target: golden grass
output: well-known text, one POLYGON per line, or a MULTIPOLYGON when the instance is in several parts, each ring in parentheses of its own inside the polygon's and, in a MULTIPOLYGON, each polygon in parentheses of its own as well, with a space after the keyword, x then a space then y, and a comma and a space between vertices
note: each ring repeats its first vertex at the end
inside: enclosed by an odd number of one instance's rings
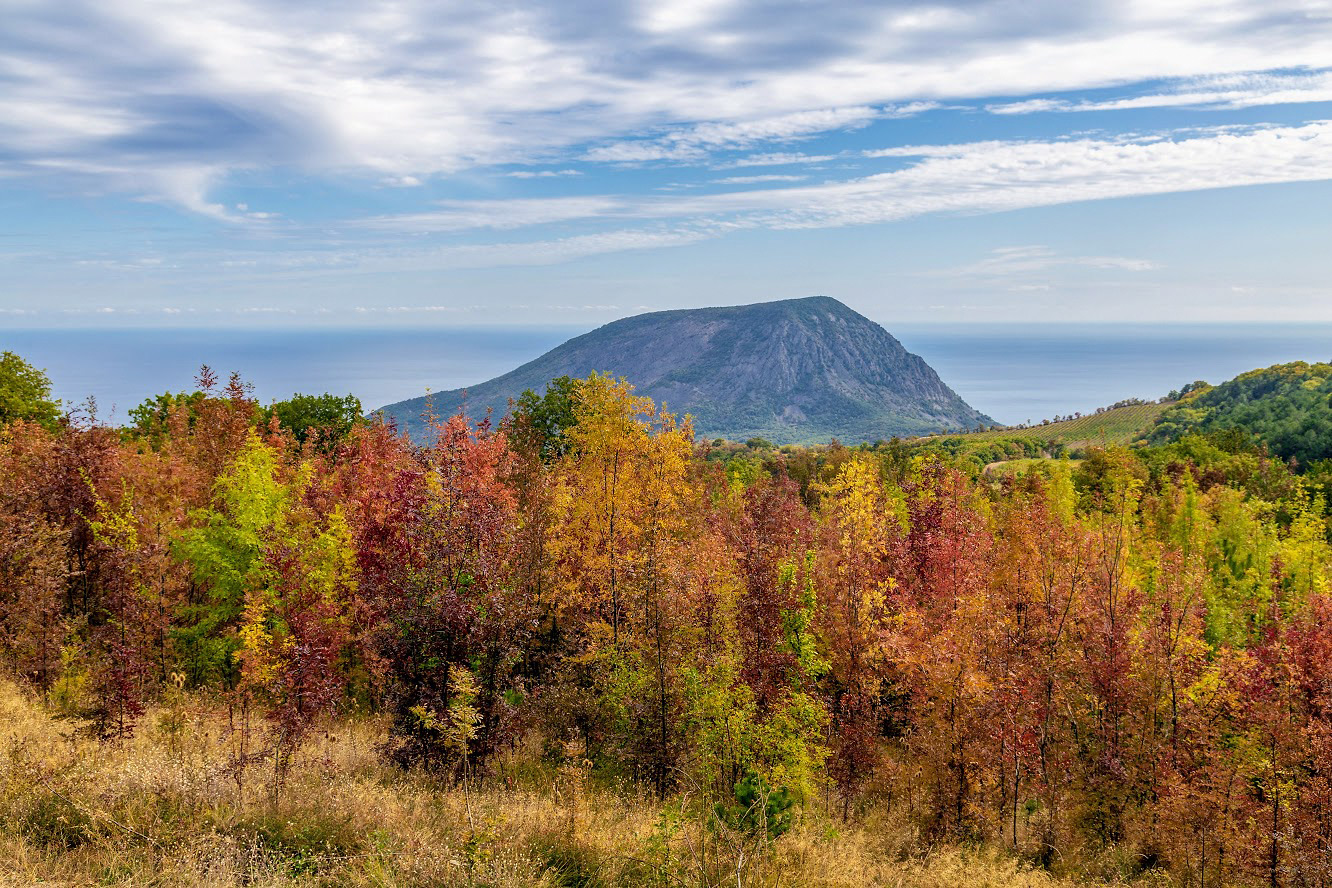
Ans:
POLYGON ((384 726, 374 720, 341 722, 307 742, 276 802, 268 766, 256 762, 237 775, 227 768, 237 737, 225 713, 186 698, 146 713, 133 739, 101 744, 50 715, 11 683, 0 682, 0 885, 285 886, 545 886, 578 885, 689 886, 969 886, 1007 888, 1066 885, 999 852, 950 848, 919 856, 910 827, 880 813, 852 825, 808 811, 788 834, 771 844, 707 827, 686 795, 663 803, 627 788, 593 787, 580 771, 541 769, 508 767, 509 775, 471 792, 385 765, 375 754, 384 726))

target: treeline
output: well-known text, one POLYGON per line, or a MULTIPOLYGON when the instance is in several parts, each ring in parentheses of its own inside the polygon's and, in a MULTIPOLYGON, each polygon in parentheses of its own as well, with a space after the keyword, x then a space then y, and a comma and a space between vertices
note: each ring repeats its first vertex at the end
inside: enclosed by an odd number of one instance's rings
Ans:
POLYGON ((1117 848, 1130 872, 1163 867, 1185 884, 1322 884, 1332 878, 1332 563, 1325 500, 1308 482, 1262 452, 1194 436, 1156 450, 1095 450, 1074 470, 1062 462, 997 484, 909 447, 828 448, 796 466, 777 450, 739 462, 710 459, 689 428, 610 377, 556 380, 545 395, 527 394, 503 423, 437 420, 431 444, 417 447, 383 423, 350 422, 297 430, 258 406, 238 379, 222 389, 205 373, 198 396, 166 397, 133 428, 12 418, 0 433, 0 661, 48 702, 111 740, 132 731, 146 703, 181 685, 232 710, 244 762, 271 762, 276 793, 303 737, 336 713, 385 712, 394 725, 383 755, 449 779, 482 780, 515 748, 665 794, 687 793, 700 815, 779 834, 801 808, 851 817, 886 806, 913 818, 926 842, 985 840, 1065 871, 1098 849, 1117 848))

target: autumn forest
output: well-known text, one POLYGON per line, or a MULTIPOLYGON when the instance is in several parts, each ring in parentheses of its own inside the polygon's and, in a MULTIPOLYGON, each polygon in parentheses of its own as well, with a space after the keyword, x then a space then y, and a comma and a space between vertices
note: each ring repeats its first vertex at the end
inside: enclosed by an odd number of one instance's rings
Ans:
POLYGON ((610 376, 557 380, 544 395, 526 394, 501 421, 436 416, 424 447, 379 420, 298 426, 204 368, 197 393, 147 401, 125 429, 77 418, 14 419, 0 430, 0 654, 8 737, 0 800, 1 851, 33 878, 147 874, 167 860, 197 860, 187 880, 259 884, 311 876, 328 884, 717 884, 838 883, 834 866, 905 867, 927 855, 957 853, 1009 874, 988 884, 1049 884, 1065 879, 1188 885, 1317 885, 1332 882, 1332 558, 1323 490, 1280 457, 1198 432, 1153 447, 1096 449, 999 477, 907 442, 797 449, 720 449, 610 376), (449 849, 435 870, 422 870, 433 843, 449 849), (200 851, 203 833, 232 850, 200 851), (360 736, 354 763, 338 758, 360 736), (596 846, 596 828, 619 836, 596 846))

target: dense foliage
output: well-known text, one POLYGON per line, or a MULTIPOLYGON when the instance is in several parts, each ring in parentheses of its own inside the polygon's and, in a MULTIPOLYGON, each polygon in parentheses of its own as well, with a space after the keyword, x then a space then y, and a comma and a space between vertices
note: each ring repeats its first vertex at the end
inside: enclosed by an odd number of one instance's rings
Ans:
POLYGON ((352 395, 340 397, 328 394, 318 395, 308 395, 296 393, 291 399, 276 402, 262 411, 263 421, 270 422, 276 420, 281 427, 288 430, 302 443, 312 439, 325 446, 346 437, 353 427, 363 422, 363 410, 359 399, 352 395))
POLYGON ((1317 487, 1265 453, 1194 435, 1142 452, 1110 448, 994 482, 943 455, 897 444, 781 453, 759 441, 716 460, 684 425, 616 379, 595 375, 526 399, 502 427, 450 417, 419 447, 381 423, 355 424, 318 447, 262 416, 238 379, 222 390, 205 377, 199 397, 168 398, 135 429, 11 420, 0 432, 0 659, 62 712, 82 716, 104 737, 128 735, 145 703, 183 685, 214 695, 235 714, 237 763, 271 762, 275 795, 303 738, 337 711, 380 710, 393 720, 389 760, 466 781, 485 778, 499 755, 523 748, 553 767, 676 795, 726 827, 778 840, 797 813, 818 803, 851 819, 883 805, 906 811, 926 841, 988 840, 1051 867, 1069 867, 1090 849, 1120 848, 1135 868, 1162 867, 1183 883, 1321 884, 1332 878, 1332 563, 1326 503, 1317 487))
POLYGON ((54 426, 60 415, 60 403, 51 399, 50 380, 44 372, 32 366, 12 352, 4 351, 0 356, 0 424, 19 419, 29 420, 50 427, 54 426))
POLYGON ((1332 364, 1295 362, 1248 372, 1213 388, 1197 382, 1186 388, 1184 399, 1163 414, 1151 433, 1151 441, 1158 443, 1173 440, 1186 434, 1228 432, 1243 440, 1264 444, 1274 455, 1305 465, 1332 457, 1332 364))

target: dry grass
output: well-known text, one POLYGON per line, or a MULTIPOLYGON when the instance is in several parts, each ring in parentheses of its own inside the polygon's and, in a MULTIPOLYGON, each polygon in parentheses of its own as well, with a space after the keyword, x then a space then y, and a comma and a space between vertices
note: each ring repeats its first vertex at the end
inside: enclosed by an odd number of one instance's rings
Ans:
POLYGON ((811 812, 773 845, 706 826, 687 796, 664 804, 630 791, 591 787, 583 771, 535 769, 528 758, 506 778, 471 793, 386 766, 375 755, 383 726, 373 721, 343 722, 308 742, 278 800, 273 800, 270 770, 259 762, 236 774, 227 768, 238 738, 226 714, 185 701, 147 713, 136 736, 122 743, 100 744, 46 712, 11 684, 0 682, 0 885, 282 886, 287 885, 386 886, 760 885, 859 886, 1066 886, 997 852, 947 848, 924 857, 914 855, 915 837, 905 825, 880 815, 849 826, 811 812))

